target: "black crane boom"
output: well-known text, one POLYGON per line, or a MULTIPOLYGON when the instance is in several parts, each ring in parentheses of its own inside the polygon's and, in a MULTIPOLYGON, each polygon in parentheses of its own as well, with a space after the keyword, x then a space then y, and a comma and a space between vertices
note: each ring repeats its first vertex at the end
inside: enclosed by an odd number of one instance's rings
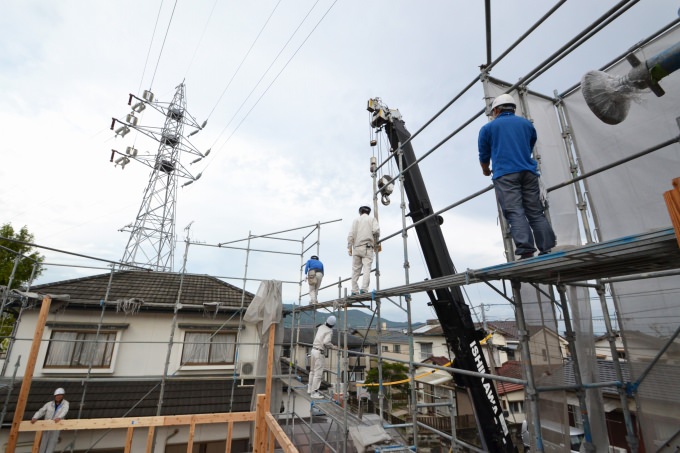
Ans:
MULTIPOLYGON (((475 329, 470 310, 464 300, 461 289, 457 286, 438 289, 428 293, 450 349, 454 352, 456 367, 471 371, 489 374, 489 369, 479 341, 483 333, 475 329)), ((372 126, 384 129, 389 140, 393 157, 397 158, 400 150, 403 168, 410 167, 404 175, 404 188, 408 199, 409 215, 415 223, 434 213, 412 146, 408 141, 411 135, 406 128, 398 110, 390 110, 378 98, 370 100, 368 110, 373 113, 372 126)), ((517 450, 512 441, 494 384, 491 379, 466 376, 460 376, 456 379, 469 389, 479 424, 482 441, 489 452, 516 453, 517 450)), ((451 259, 441 228, 441 219, 434 216, 429 218, 415 227, 416 232, 431 278, 455 274, 456 270, 451 259)))

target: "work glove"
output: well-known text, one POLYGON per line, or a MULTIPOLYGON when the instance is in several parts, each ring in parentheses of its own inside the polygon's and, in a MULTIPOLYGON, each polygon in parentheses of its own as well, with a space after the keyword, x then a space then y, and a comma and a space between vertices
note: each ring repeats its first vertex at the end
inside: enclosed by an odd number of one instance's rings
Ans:
POLYGON ((348 247, 348 255, 351 256, 352 256, 352 248, 350 247, 348 247))

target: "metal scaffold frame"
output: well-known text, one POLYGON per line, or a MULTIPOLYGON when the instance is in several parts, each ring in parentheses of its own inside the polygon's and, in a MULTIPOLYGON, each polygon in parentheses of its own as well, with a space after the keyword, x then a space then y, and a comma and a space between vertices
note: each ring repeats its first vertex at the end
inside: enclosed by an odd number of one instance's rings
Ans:
MULTIPOLYGON (((396 156, 398 175, 393 180, 400 188, 400 228, 382 237, 380 244, 398 236, 402 236, 404 284, 396 287, 381 288, 380 253, 376 254, 375 267, 376 291, 351 297, 343 288, 344 278, 326 285, 321 289, 338 288, 337 298, 312 305, 302 305, 304 255, 314 248, 320 251, 322 225, 336 220, 260 235, 248 234, 248 238, 211 245, 187 240, 181 276, 185 277, 190 245, 245 251, 243 277, 215 277, 242 281, 241 305, 224 324, 239 316, 233 379, 238 377, 246 283, 257 280, 249 276, 250 253, 281 253, 299 257, 298 278, 283 283, 298 286, 298 303, 291 311, 292 323, 289 347, 289 373, 276 376, 286 388, 287 410, 275 417, 283 431, 291 437, 300 428, 309 430, 308 443, 323 443, 329 451, 348 452, 350 427, 361 424, 361 417, 353 413, 348 402, 351 366, 349 360, 374 360, 378 368, 378 413, 385 429, 406 431, 406 439, 398 445, 380 447, 378 451, 417 450, 422 447, 420 435, 429 431, 449 440, 452 450, 490 451, 457 438, 455 412, 451 411, 452 433, 444 433, 417 420, 419 409, 429 406, 418 402, 416 383, 416 365, 459 375, 524 385, 534 432, 535 451, 543 452, 539 398, 542 393, 575 389, 586 436, 586 451, 594 451, 585 392, 590 389, 613 388, 618 392, 626 428, 628 447, 632 453, 639 452, 639 431, 629 408, 636 400, 636 390, 680 333, 679 327, 636 379, 626 383, 616 344, 616 332, 612 324, 606 293, 611 293, 615 317, 620 316, 616 292, 612 283, 680 274, 680 258, 673 229, 656 230, 617 240, 601 240, 596 236, 601 226, 596 212, 589 208, 592 204, 587 178, 629 161, 678 143, 680 135, 638 152, 633 156, 588 172, 584 170, 563 96, 556 93, 551 97, 562 133, 565 156, 570 163, 571 179, 548 188, 549 192, 568 186, 573 187, 575 205, 585 241, 583 247, 525 261, 508 263, 415 282, 411 276, 408 249, 408 232, 416 223, 408 225, 404 181, 412 167, 404 168, 401 147, 390 150, 396 156), (413 336, 412 295, 416 293, 483 282, 514 306, 526 378, 516 379, 446 366, 423 364, 416 360, 413 336), (531 286, 548 301, 549 309, 561 311, 576 385, 539 385, 534 370, 523 297, 520 291, 522 284, 531 286), (335 368, 327 370, 332 377, 331 400, 312 403, 312 412, 317 410, 331 418, 331 427, 317 422, 314 413, 308 419, 297 412, 308 400, 302 396, 299 370, 306 368, 297 361, 299 351, 312 346, 301 342, 302 314, 311 311, 314 320, 320 311, 336 314, 340 318, 335 368), (399 425, 386 424, 383 365, 382 330, 382 305, 385 300, 404 312, 407 319, 409 342, 408 360, 388 359, 407 365, 410 390, 410 422, 399 425), (616 380, 604 382, 584 382, 579 371, 581 362, 589 359, 578 352, 568 288, 592 289, 602 309, 616 380), (377 354, 349 349, 348 311, 351 307, 371 311, 376 333, 377 354), (300 252, 285 252, 253 248, 252 242, 258 238, 300 242, 300 252), (279 238, 280 234, 310 229, 300 240, 279 238), (245 248, 231 245, 246 241, 245 248), (491 282, 502 282, 500 289, 491 282), (505 287, 510 282, 510 295, 505 287)), ((529 116, 527 99, 529 83, 612 20, 632 6, 632 2, 621 2, 515 84, 503 84, 508 92, 517 90, 525 113, 529 116)), ((161 414, 164 384, 173 378, 169 365, 178 314, 182 307, 181 285, 173 306, 172 333, 166 342, 168 350, 162 375, 148 377, 161 387, 156 414, 161 414)), ((478 81, 482 83, 487 103, 490 98, 488 84, 501 82, 490 77, 489 70, 523 39, 524 35, 495 61, 491 61, 490 48, 481 75, 477 78, 410 138, 409 142, 478 81)), ((393 156, 383 162, 371 161, 374 214, 378 216, 380 189, 377 183, 378 172, 393 156)), ((422 161, 486 111, 482 109, 417 160, 422 161)), ((492 190, 490 185, 428 216, 434 217, 492 190)), ((121 265, 130 267, 129 259, 121 263, 85 256, 111 264, 109 287, 121 265)), ((502 224, 506 258, 514 256, 506 223, 502 224)), ((108 302, 108 290, 102 304, 96 337, 98 341, 108 302)), ((16 379, 17 361, 0 419, 4 418, 8 400, 16 379)), ((85 402, 92 369, 91 363, 84 381, 81 409, 85 402)), ((448 400, 436 404, 453 408, 457 405, 454 392, 450 391, 448 400)), ((561 2, 537 22, 537 26, 565 2, 561 2)), ((15 342, 21 340, 13 334, 10 338, 9 355, 15 342)), ((18 319, 28 306, 24 295, 18 319)), ((9 295, 7 291, 3 293, 2 311, 9 295)), ((1 375, 5 376, 8 364, 6 360, 1 375)))

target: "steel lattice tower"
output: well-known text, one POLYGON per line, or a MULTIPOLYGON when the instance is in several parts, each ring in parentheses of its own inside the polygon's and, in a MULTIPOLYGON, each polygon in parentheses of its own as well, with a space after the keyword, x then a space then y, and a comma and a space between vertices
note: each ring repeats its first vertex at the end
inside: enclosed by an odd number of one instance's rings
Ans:
POLYGON ((183 153, 188 153, 199 157, 190 163, 196 163, 208 154, 210 150, 203 154, 192 146, 184 135, 185 126, 197 128, 189 136, 194 135, 205 126, 205 122, 200 127, 196 121, 186 110, 185 84, 181 83, 177 88, 171 103, 155 102, 153 93, 145 91, 143 97, 139 98, 131 94, 128 104, 132 106, 132 112, 127 115, 124 121, 113 118, 111 130, 117 121, 121 126, 115 130, 116 135, 125 136, 132 128, 158 141, 158 149, 155 155, 139 155, 136 149, 128 146, 125 154, 112 149, 111 162, 118 153, 115 163, 123 168, 133 159, 152 168, 140 208, 133 224, 121 230, 131 232, 121 263, 151 268, 156 271, 173 272, 175 241, 175 221, 177 188, 179 178, 189 179, 183 186, 190 184, 202 175, 192 176, 180 161, 183 153), (137 124, 139 119, 135 114, 142 112, 148 106, 154 108, 165 116, 164 126, 160 131, 156 128, 142 126, 137 124))

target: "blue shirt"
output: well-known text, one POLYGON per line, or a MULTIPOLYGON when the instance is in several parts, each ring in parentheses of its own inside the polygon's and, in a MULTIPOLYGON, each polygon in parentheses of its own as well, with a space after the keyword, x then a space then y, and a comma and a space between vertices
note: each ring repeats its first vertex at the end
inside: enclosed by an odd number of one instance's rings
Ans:
POLYGON ((319 272, 324 273, 324 268, 322 262, 318 260, 312 259, 311 259, 306 262, 304 273, 307 274, 309 270, 314 270, 319 272))
POLYGON ((492 162, 493 170, 492 179, 508 174, 524 171, 530 171, 538 176, 537 162, 530 156, 537 139, 537 134, 533 125, 530 121, 511 112, 501 112, 495 119, 489 122, 480 129, 478 140, 479 159, 482 164, 492 162))

